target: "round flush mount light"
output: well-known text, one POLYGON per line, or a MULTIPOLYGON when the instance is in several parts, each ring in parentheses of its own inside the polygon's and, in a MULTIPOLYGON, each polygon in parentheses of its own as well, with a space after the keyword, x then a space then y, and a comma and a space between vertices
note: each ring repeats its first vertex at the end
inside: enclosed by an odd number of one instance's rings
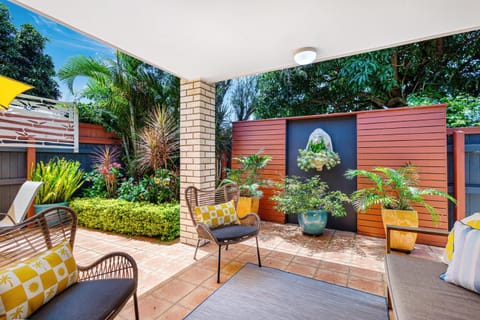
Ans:
POLYGON ((302 65, 310 64, 311 63, 315 60, 317 55, 317 51, 315 48, 311 47, 305 47, 303 48, 297 49, 294 54, 294 60, 297 64, 302 65))

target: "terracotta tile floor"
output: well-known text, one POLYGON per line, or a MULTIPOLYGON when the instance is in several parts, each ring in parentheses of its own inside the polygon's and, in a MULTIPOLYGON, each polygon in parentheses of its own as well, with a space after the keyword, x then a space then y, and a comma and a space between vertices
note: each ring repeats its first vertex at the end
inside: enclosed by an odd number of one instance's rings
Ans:
MULTIPOLYGON (((137 262, 139 269, 139 285, 138 290, 140 315, 141 319, 181 319, 221 285, 216 283, 217 247, 211 243, 201 247, 197 255, 198 261, 193 260, 194 247, 175 242, 166 244, 151 240, 141 240, 84 229, 79 229, 76 236, 75 255, 79 264, 87 264, 103 254, 113 251, 123 251, 132 255, 137 262)), ((315 237, 303 235, 298 226, 263 223, 259 239, 263 265, 277 268, 287 271, 384 296, 385 292, 383 257, 385 252, 385 240, 347 232, 327 229, 322 236, 315 237)), ((257 263, 255 241, 251 241, 231 246, 228 251, 222 250, 221 280, 222 283, 248 262, 257 263)), ((443 249, 418 244, 412 254, 435 260, 439 260, 443 249)), ((118 319, 133 319, 133 307, 130 301, 118 317, 118 319)))

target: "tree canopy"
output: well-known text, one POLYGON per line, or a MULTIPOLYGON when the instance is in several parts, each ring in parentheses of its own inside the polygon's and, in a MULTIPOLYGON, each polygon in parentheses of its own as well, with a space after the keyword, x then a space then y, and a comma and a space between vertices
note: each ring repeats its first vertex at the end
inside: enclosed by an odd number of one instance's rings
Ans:
POLYGON ((156 107, 161 106, 168 109, 169 114, 175 119, 179 119, 179 79, 167 73, 157 69, 135 58, 121 52, 117 51, 114 59, 100 58, 94 58, 83 56, 77 56, 70 58, 67 62, 59 71, 59 78, 65 82, 73 93, 73 83, 80 75, 88 78, 87 86, 79 95, 93 102, 86 108, 79 109, 86 111, 89 107, 96 111, 87 113, 90 117, 97 115, 99 122, 116 133, 122 138, 126 159, 127 166, 131 169, 131 173, 135 174, 136 169, 135 160, 137 156, 138 138, 139 129, 144 128, 149 116, 156 107))
POLYGON ((7 7, 0 3, 0 74, 7 76, 34 86, 35 88, 27 92, 30 94, 46 98, 57 99, 60 95, 59 87, 54 78, 55 74, 54 65, 51 57, 44 52, 46 43, 48 39, 44 37, 30 24, 23 24, 18 31, 11 22, 11 18, 7 7))
POLYGON ((465 95, 476 97, 480 96, 480 30, 363 54, 264 74, 258 76, 258 97, 255 109, 255 118, 267 118, 375 109, 375 108, 405 106, 409 95, 420 94, 433 97, 465 95))

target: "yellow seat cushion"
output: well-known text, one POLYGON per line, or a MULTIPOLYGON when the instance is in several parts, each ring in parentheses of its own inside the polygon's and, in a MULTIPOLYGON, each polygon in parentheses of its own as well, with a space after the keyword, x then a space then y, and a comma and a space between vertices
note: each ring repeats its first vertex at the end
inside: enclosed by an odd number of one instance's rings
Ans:
POLYGON ((73 257, 71 248, 69 242, 64 242, 41 254, 34 258, 2 270, 0 270, 0 319, 22 319, 26 318, 51 299, 71 285, 77 282, 78 278, 78 272, 76 263, 73 257))
POLYGON ((226 225, 238 224, 238 217, 235 208, 234 201, 232 200, 228 202, 215 205, 210 205, 198 207, 195 208, 195 212, 197 220, 198 221, 205 224, 211 228, 214 228, 226 225))

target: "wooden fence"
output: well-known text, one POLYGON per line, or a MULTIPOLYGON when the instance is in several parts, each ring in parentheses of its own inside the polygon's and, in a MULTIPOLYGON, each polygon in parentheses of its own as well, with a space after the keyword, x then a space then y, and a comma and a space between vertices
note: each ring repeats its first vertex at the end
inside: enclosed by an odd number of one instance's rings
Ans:
POLYGON ((448 138, 449 168, 449 190, 457 200, 457 205, 452 211, 449 222, 449 227, 452 227, 454 221, 461 219, 476 212, 480 212, 480 127, 472 127, 470 128, 453 128, 447 129, 448 138))
POLYGON ((18 148, 8 147, 0 149, 0 212, 6 212, 9 207, 22 183, 29 178, 29 172, 31 167, 35 162, 40 160, 47 161, 55 156, 77 160, 82 163, 82 169, 87 171, 91 170, 91 156, 95 149, 107 145, 115 145, 122 142, 115 134, 106 132, 102 126, 89 124, 80 123, 79 128, 79 153, 74 153, 71 151, 61 151, 61 149, 35 149, 34 147, 28 148, 18 148))
MULTIPOLYGON (((274 156, 272 167, 266 169, 264 178, 283 178, 292 166, 296 166, 296 162, 290 160, 284 155, 289 153, 290 142, 281 130, 291 130, 295 121, 322 119, 321 124, 327 125, 329 119, 335 120, 342 117, 356 117, 356 145, 353 155, 356 159, 356 167, 369 170, 376 166, 398 167, 410 161, 420 169, 420 186, 426 188, 430 187, 448 192, 446 105, 435 106, 410 107, 327 115, 323 115, 265 120, 237 122, 233 123, 233 148, 232 157, 251 154, 263 148, 265 153, 274 156)), ((447 230, 453 218, 460 218, 465 215, 465 190, 464 186, 465 174, 463 147, 460 142, 463 138, 460 133, 447 132, 454 135, 454 154, 451 165, 455 168, 455 187, 451 189, 460 204, 456 208, 452 207, 456 213, 449 218, 447 199, 436 197, 427 198, 439 213, 440 224, 433 224, 429 214, 425 209, 419 208, 420 226, 447 230)), ((356 231, 361 234, 384 237, 384 233, 379 209, 373 209, 365 214, 358 214, 356 221, 356 231)), ((267 221, 284 222, 283 214, 272 209, 270 197, 271 191, 267 190, 260 204, 260 216, 267 221)), ((433 237, 419 237, 419 243, 440 244, 444 241, 433 237)), ((366 187, 366 182, 362 179, 357 179, 356 188, 366 187)), ((289 132, 290 140, 294 140, 299 135, 289 132)), ((471 161, 473 166, 480 158, 473 157, 471 161)), ((341 174, 337 175, 328 179, 342 179, 341 174)), ((479 129, 470 129, 465 131, 480 133, 479 129)), ((342 130, 337 130, 335 135, 343 135, 342 130)), ((470 170, 470 176, 477 177, 470 170)), ((478 165, 475 172, 480 172, 478 165)))
MULTIPOLYGON (((447 192, 447 165, 446 142, 446 115, 444 106, 437 107, 397 109, 386 111, 374 111, 357 114, 357 167, 361 169, 370 170, 376 167, 399 167, 409 162, 413 163, 419 169, 420 177, 420 188, 433 188, 447 192)), ((436 209, 439 214, 440 223, 433 225, 430 213, 425 208, 416 207, 419 217, 419 226, 442 229, 448 229, 448 204, 445 199, 437 197, 430 197, 428 201, 436 209)), ((357 231, 362 234, 380 237, 384 237, 384 232, 380 209, 379 207, 358 215, 357 226, 357 231)), ((370 183, 364 178, 357 179, 357 189, 368 187, 370 183)), ((419 236, 419 242, 425 242, 429 239, 436 242, 433 237, 419 236)))
MULTIPOLYGON (((272 160, 262 172, 263 179, 268 179, 274 182, 279 181, 285 177, 286 171, 286 119, 273 119, 268 120, 237 122, 233 122, 232 147, 232 152, 233 158, 243 155, 248 155, 253 154, 263 149, 263 154, 272 156, 272 160)), ((269 199, 273 194, 273 188, 263 188, 264 196, 260 203, 259 210, 262 214, 262 219, 275 222, 284 223, 285 219, 284 214, 279 212, 273 208, 273 202, 269 199)), ((239 165, 237 161, 232 160, 232 168, 236 169, 239 165)))

